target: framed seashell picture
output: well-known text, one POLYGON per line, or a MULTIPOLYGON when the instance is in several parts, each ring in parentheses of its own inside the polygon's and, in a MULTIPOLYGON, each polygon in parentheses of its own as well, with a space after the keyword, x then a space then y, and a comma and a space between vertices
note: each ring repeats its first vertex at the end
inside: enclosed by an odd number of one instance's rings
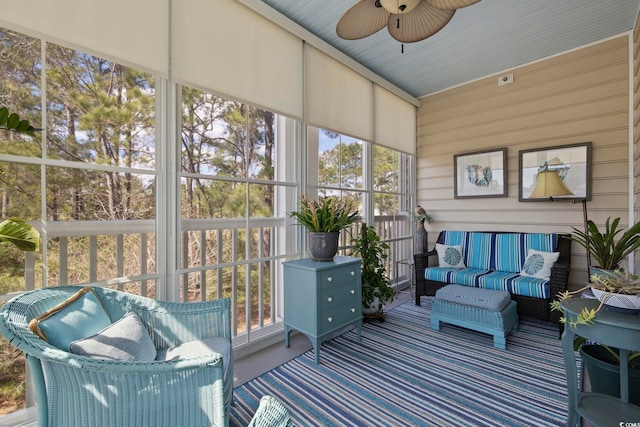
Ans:
POLYGON ((507 148, 494 150, 474 152, 454 155, 454 198, 507 197, 507 148))

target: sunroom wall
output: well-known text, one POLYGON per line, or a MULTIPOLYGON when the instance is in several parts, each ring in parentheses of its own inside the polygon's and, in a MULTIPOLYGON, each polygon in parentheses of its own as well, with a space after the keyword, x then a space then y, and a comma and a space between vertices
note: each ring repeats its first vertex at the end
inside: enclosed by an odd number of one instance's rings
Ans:
MULTIPOLYGON (((607 217, 621 217, 621 225, 625 227, 634 222, 630 173, 631 163, 630 148, 634 145, 629 131, 633 116, 630 112, 630 36, 624 35, 507 71, 513 73, 514 83, 498 87, 498 74, 424 98, 418 112, 417 181, 416 203, 425 207, 434 218, 428 238, 433 245, 439 231, 447 229, 464 230, 562 232, 571 232, 573 227, 584 229, 582 204, 563 201, 519 202, 519 151, 587 142, 592 142, 592 200, 587 202, 588 218, 603 226, 607 217), (498 149, 507 148, 507 197, 494 198, 454 199, 453 157, 457 154, 498 149)), ((570 287, 578 287, 587 280, 587 264, 585 250, 574 242, 572 249, 570 287)))

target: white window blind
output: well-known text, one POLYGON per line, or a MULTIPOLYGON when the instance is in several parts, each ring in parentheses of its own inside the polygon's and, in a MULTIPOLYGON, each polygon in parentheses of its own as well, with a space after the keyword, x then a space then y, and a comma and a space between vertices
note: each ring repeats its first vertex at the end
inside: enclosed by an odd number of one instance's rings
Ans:
POLYGON ((174 3, 172 14, 172 67, 173 77, 183 82, 192 84, 266 107, 274 111, 297 118, 302 118, 302 41, 298 38, 235 0, 181 0, 174 3))
POLYGON ((42 35, 49 40, 61 43, 97 56, 146 69, 166 77, 169 70, 169 0, 83 0, 31 0, 18 2, 5 0, 0 0, 0 19, 20 29, 25 28, 31 35, 38 36, 42 35))
POLYGON ((382 145, 411 154, 415 154, 416 148, 416 107, 385 89, 374 84, 375 136, 375 142, 382 145))
POLYGON ((309 123, 370 141, 373 136, 373 95, 372 82, 349 68, 313 47, 305 44, 305 118, 309 123))

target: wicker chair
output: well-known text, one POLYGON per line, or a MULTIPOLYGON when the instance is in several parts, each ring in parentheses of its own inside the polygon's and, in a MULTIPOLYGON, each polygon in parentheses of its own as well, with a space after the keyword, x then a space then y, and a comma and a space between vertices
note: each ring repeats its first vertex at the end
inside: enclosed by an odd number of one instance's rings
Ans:
POLYGON ((261 398, 259 406, 248 427, 289 427, 293 425, 288 411, 281 402, 271 396, 267 395, 261 398))
MULTIPOLYGON (((5 304, 0 311, 0 332, 13 345, 25 353, 33 377, 39 426, 228 426, 228 410, 224 402, 231 402, 233 390, 233 358, 225 363, 230 363, 230 377, 225 384, 223 357, 217 353, 190 359, 162 361, 111 361, 82 356, 58 349, 32 333, 28 326, 31 319, 65 300, 80 288, 71 286, 42 289, 23 293, 5 304)), ((95 288, 112 322, 131 310, 138 315, 147 329, 156 348, 161 349, 191 341, 214 337, 227 337, 231 343, 229 299, 192 303, 175 303, 159 301, 105 288, 95 288)))

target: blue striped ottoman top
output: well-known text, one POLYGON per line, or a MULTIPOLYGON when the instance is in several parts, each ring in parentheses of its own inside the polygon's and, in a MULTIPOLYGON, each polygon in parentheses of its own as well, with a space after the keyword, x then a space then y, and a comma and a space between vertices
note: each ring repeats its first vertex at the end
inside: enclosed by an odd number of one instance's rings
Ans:
POLYGON ((453 284, 437 289, 435 297, 441 300, 459 304, 469 306, 485 309, 491 311, 502 311, 511 301, 510 293, 506 291, 485 289, 453 284))

